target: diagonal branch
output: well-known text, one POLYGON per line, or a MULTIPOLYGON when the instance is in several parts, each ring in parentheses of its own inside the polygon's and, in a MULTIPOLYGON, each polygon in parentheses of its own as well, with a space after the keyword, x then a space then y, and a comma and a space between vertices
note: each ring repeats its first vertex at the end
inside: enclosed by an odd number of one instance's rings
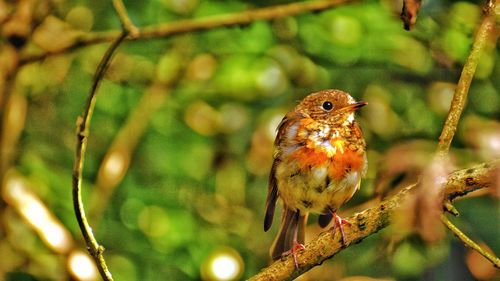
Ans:
MULTIPOLYGON (((355 0, 314 0, 295 3, 279 5, 264 8, 202 18, 181 20, 174 22, 141 28, 141 30, 134 34, 135 31, 131 28, 131 39, 137 40, 142 39, 161 38, 173 35, 224 27, 243 25, 247 24, 260 20, 271 20, 300 14, 310 12, 325 10, 332 7, 347 3, 357 1, 355 0)), ((66 53, 87 46, 112 41, 120 35, 121 31, 108 31, 82 34, 80 38, 70 45, 54 51, 46 51, 35 54, 27 54, 20 59, 20 64, 26 64, 41 60, 49 56, 66 53)), ((123 25, 127 27, 128 16, 117 8, 123 25)))
MULTIPOLYGON (((391 216, 400 208, 403 201, 417 185, 413 184, 402 190, 391 198, 384 201, 373 207, 356 214, 352 216, 348 219, 349 225, 344 226, 346 245, 342 246, 341 238, 338 232, 333 233, 333 231, 329 230, 321 234, 317 238, 306 245, 305 250, 298 252, 297 259, 299 265, 299 269, 295 269, 294 261, 291 255, 275 262, 248 280, 256 281, 265 280, 290 280, 295 278, 314 267, 321 264, 326 260, 353 244, 359 243, 365 238, 388 226, 391 221, 391 216)), ((443 190, 444 198, 451 200, 457 197, 463 196, 473 191, 484 188, 489 188, 495 184, 495 173, 500 165, 500 160, 481 164, 468 169, 459 170, 450 174, 443 190)))
POLYGON ((476 243, 465 234, 446 217, 445 214, 441 214, 441 220, 455 235, 457 237, 467 245, 478 252, 479 253, 491 262, 496 268, 500 268, 500 259, 493 254, 483 249, 480 245, 476 243))
POLYGON ((84 157, 87 145, 90 121, 92 116, 96 100, 96 93, 101 81, 115 51, 128 34, 124 31, 121 36, 116 39, 106 52, 101 61, 97 69, 88 99, 83 112, 82 116, 78 117, 77 124, 77 139, 75 160, 73 170, 73 203, 76 217, 83 236, 86 242, 89 252, 94 259, 101 275, 104 280, 113 280, 112 276, 108 269, 105 261, 103 255, 104 248, 98 243, 86 218, 81 194, 82 176, 84 157))
POLYGON ((469 89, 482 52, 485 46, 487 41, 490 36, 494 36, 495 43, 498 37, 498 32, 495 31, 496 27, 495 0, 488 0, 484 10, 484 16, 482 22, 479 27, 470 53, 466 61, 459 79, 444 126, 440 136, 437 150, 439 155, 443 156, 448 153, 452 140, 456 131, 459 120, 465 106, 469 89))
POLYGON ((77 139, 75 160, 73 170, 73 202, 75 214, 80 228, 90 254, 93 258, 103 280, 113 280, 111 273, 108 269, 103 255, 104 247, 98 244, 86 217, 81 194, 82 177, 84 160, 88 139, 90 122, 95 104, 97 90, 111 61, 113 55, 119 46, 130 33, 132 37, 137 35, 138 30, 133 24, 128 16, 122 0, 112 0, 121 22, 123 30, 106 51, 97 68, 89 95, 82 115, 77 118, 77 139))
MULTIPOLYGON (((498 38, 498 33, 496 30, 496 0, 488 0, 484 9, 484 16, 475 36, 471 51, 465 63, 455 91, 447 117, 440 136, 437 151, 438 157, 444 157, 447 155, 459 121, 466 104, 468 92, 474 76, 475 71, 479 62, 480 57, 485 47, 487 40, 492 37, 495 42, 498 38)), ((500 268, 500 259, 494 255, 485 250, 471 239, 456 226, 442 213, 440 219, 446 227, 452 231, 465 245, 475 250, 491 262, 495 267, 500 268)), ((451 204, 445 204, 445 209, 454 209, 451 204)))

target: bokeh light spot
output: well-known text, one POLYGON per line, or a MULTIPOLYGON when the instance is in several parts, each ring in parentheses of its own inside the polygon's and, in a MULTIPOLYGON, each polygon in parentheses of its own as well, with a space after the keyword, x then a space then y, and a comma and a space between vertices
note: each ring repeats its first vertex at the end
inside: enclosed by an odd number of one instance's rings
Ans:
POLYGON ((216 250, 209 256, 206 259, 202 266, 201 270, 202 280, 218 280, 222 281, 231 280, 238 280, 242 275, 244 266, 243 261, 241 257, 238 252, 231 248, 224 247, 216 250))
POLYGON ((215 258, 212 263, 212 270, 217 278, 220 280, 230 280, 237 276, 239 270, 239 266, 238 263, 234 257, 227 255, 222 255, 215 258))
POLYGON ((68 233, 60 224, 51 221, 41 226, 41 232, 42 230, 44 240, 52 247, 50 248, 57 249, 61 252, 65 252, 69 250, 72 244, 68 233))
POLYGON ((70 256, 68 260, 68 266, 71 273, 77 280, 88 281, 97 279, 97 270, 93 262, 88 255, 80 251, 74 251, 70 256))
POLYGON ((70 234, 51 212, 47 207, 29 188, 26 181, 23 178, 12 173, 7 173, 6 180, 6 187, 3 195, 5 200, 14 207, 29 224, 39 235, 46 244, 54 251, 60 253, 65 253, 69 251, 72 246, 72 242, 70 234))

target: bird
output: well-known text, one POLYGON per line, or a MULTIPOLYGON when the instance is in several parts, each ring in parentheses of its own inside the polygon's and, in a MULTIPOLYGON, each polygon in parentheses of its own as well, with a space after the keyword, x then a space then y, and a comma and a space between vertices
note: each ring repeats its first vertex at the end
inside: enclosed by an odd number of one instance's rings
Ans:
POLYGON ((367 168, 366 145, 361 128, 355 119, 355 111, 368 104, 367 102, 357 101, 346 92, 334 89, 329 89, 309 94, 291 111, 286 114, 278 126, 274 146, 273 163, 269 174, 268 191, 265 208, 264 231, 268 231, 271 227, 278 198, 284 203, 280 228, 271 248, 270 255, 273 261, 292 253, 296 268, 299 268, 296 253, 304 248, 305 230, 309 213, 319 214, 318 221, 321 227, 325 227, 335 218, 333 231, 340 230, 342 242, 345 246, 345 239, 342 225, 348 223, 337 215, 337 210, 346 202, 351 199, 360 186, 361 179, 366 173, 367 168))

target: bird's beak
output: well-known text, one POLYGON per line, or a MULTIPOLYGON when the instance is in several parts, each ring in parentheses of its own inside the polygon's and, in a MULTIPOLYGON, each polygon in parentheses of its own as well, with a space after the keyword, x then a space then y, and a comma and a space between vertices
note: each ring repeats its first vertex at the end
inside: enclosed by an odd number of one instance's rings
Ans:
POLYGON ((349 112, 350 112, 354 111, 368 104, 369 103, 361 101, 359 102, 358 102, 351 104, 348 105, 341 109, 344 111, 349 112))

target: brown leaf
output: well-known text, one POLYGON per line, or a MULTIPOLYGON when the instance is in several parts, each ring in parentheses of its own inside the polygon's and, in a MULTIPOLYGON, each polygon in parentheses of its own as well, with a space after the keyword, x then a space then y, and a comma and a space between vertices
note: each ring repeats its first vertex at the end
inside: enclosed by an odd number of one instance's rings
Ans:
POLYGON ((376 196, 383 198, 395 190, 396 191, 416 181, 423 171, 428 163, 432 161, 432 156, 435 150, 435 143, 422 140, 415 140, 395 145, 389 149, 377 164, 378 170, 376 178, 375 191, 376 196))
POLYGON ((446 183, 448 174, 451 172, 452 165, 448 158, 436 158, 423 173, 420 187, 417 192, 417 211, 416 230, 423 240, 430 243, 434 243, 442 239, 444 235, 444 227, 440 219, 443 208, 443 185, 446 183))
POLYGON ((446 182, 447 176, 451 170, 451 165, 448 159, 436 158, 424 171, 418 186, 412 196, 408 196, 404 201, 402 205, 401 211, 397 212, 394 218, 394 227, 395 239, 401 239, 412 233, 416 233, 425 241, 429 243, 435 243, 444 237, 444 228, 440 220, 440 215, 443 209, 442 187, 446 182))

